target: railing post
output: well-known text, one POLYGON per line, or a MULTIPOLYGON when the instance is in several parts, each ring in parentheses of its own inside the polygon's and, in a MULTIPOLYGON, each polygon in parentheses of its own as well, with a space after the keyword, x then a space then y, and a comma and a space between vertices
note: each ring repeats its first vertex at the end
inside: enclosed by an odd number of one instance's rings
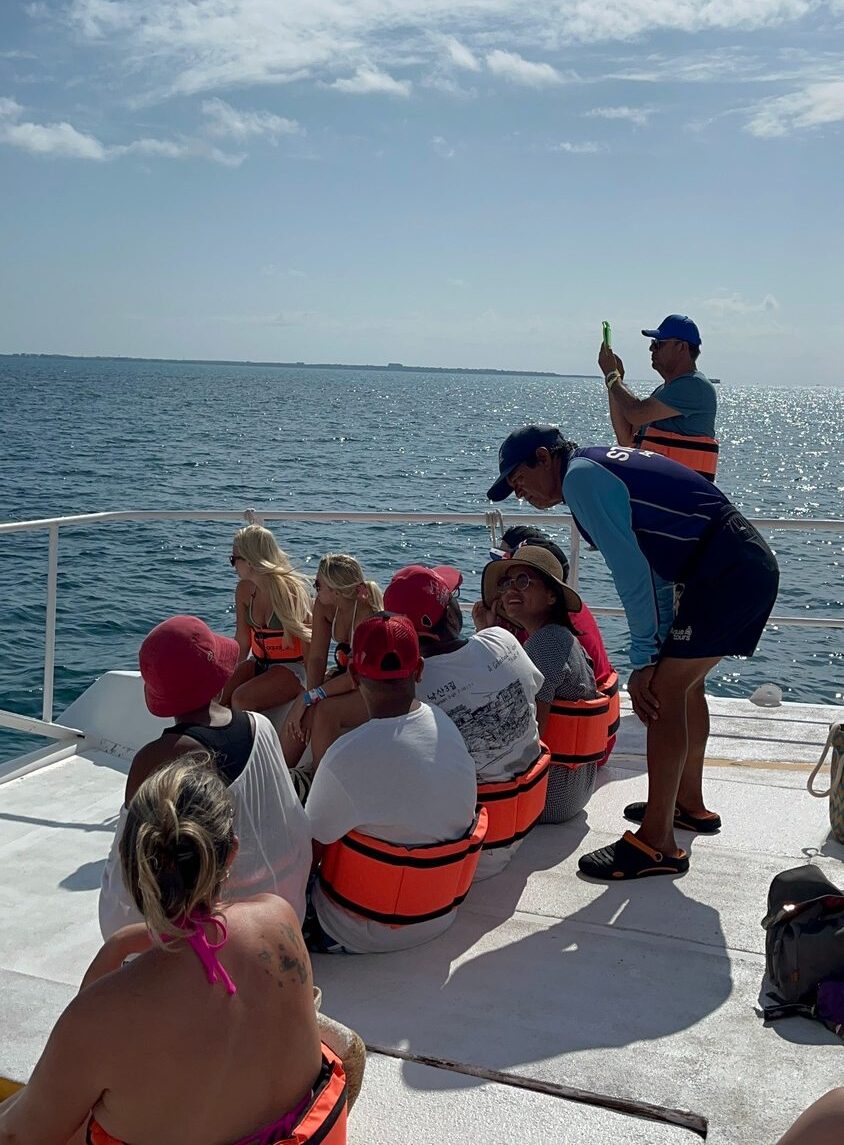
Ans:
POLYGON ((46 611, 45 651, 42 719, 51 724, 53 713, 53 698, 56 628, 57 567, 58 563, 58 542, 59 528, 57 524, 51 524, 49 530, 48 569, 46 611))
POLYGON ((577 592, 579 581, 580 539, 580 533, 573 519, 571 525, 570 564, 569 578, 568 582, 577 592))

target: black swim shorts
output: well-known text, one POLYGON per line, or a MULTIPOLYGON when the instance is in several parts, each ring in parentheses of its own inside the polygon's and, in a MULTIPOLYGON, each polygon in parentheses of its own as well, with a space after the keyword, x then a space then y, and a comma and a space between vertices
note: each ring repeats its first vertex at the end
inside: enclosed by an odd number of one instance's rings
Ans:
POLYGON ((775 603, 779 581, 779 571, 775 557, 757 530, 737 511, 731 509, 717 525, 698 553, 679 593, 679 601, 672 626, 660 653, 660 658, 709 658, 727 656, 752 656, 775 603))

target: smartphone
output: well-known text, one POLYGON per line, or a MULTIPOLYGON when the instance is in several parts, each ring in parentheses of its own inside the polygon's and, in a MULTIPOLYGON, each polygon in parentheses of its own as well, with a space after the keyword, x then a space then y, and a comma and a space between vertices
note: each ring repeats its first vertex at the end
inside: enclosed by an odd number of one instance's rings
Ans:
POLYGON ((603 343, 607 349, 611 349, 611 327, 609 321, 602 321, 602 333, 603 343))

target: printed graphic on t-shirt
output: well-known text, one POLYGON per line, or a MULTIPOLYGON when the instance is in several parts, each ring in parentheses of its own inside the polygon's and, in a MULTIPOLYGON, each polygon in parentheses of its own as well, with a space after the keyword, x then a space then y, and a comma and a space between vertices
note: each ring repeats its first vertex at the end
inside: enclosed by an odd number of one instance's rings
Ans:
POLYGON ((486 703, 474 708, 464 702, 450 703, 448 697, 442 703, 443 709, 460 730, 469 752, 477 764, 492 761, 509 751, 513 742, 525 735, 532 718, 529 703, 521 683, 516 679, 503 690, 493 695, 486 703))

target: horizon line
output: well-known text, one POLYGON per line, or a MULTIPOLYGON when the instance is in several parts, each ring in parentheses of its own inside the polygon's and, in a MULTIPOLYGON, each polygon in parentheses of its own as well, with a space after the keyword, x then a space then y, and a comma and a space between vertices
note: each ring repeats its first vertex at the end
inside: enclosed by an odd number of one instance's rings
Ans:
POLYGON ((265 368, 333 369, 393 372, 484 374, 562 378, 590 378, 599 376, 579 373, 565 374, 553 371, 486 367, 453 367, 408 365, 398 362, 389 362, 385 364, 361 363, 250 360, 178 358, 152 356, 75 354, 32 352, 9 352, 0 354, 0 358, 92 360, 97 361, 128 361, 199 365, 212 365, 253 366, 265 368))

